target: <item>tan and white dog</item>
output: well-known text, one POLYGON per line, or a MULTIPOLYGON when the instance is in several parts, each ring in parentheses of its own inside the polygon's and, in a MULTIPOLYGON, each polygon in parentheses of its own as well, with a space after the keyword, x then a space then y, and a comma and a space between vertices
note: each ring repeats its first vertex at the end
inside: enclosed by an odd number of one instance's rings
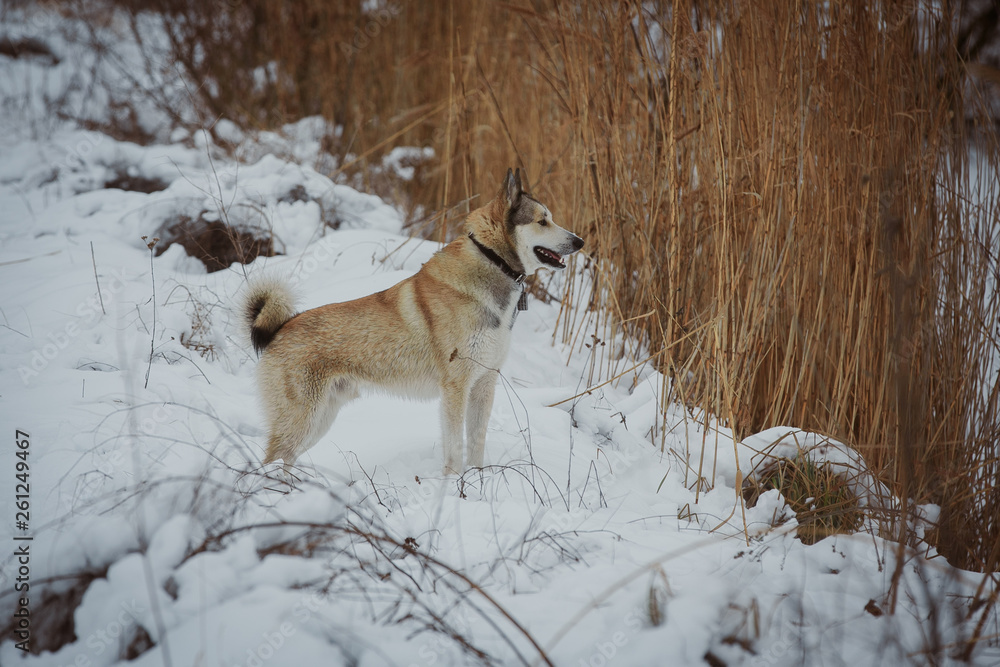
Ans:
POLYGON ((340 408, 368 388, 420 399, 440 396, 445 474, 463 472, 463 434, 469 445, 467 467, 482 467, 486 432, 499 368, 506 357, 517 310, 524 307, 523 279, 542 267, 565 269, 563 257, 582 248, 584 240, 555 224, 549 209, 522 191, 520 172, 509 172, 494 200, 469 214, 464 224, 468 233, 441 249, 414 275, 384 291, 344 303, 334 303, 295 314, 289 289, 277 280, 251 282, 243 304, 252 342, 261 357, 258 382, 270 430, 265 463, 282 459, 287 469, 328 431, 340 408))

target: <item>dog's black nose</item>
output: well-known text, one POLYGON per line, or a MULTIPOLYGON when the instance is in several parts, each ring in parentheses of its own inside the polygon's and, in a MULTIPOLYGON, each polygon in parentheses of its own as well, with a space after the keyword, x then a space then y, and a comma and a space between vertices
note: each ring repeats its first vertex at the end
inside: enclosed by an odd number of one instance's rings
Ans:
POLYGON ((577 251, 581 249, 585 243, 583 239, 575 235, 572 243, 573 243, 574 250, 577 251))

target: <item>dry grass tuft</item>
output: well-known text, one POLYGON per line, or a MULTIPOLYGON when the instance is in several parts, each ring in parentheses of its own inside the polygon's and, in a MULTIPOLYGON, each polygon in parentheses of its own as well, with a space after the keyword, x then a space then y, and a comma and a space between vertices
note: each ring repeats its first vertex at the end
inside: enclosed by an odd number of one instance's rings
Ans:
POLYGON ((804 544, 813 544, 830 535, 854 533, 862 529, 864 515, 849 480, 833 467, 814 462, 807 456, 799 456, 793 459, 781 458, 770 463, 749 482, 744 484, 743 497, 748 507, 753 507, 762 493, 772 489, 779 490, 789 507, 795 513, 798 523, 797 536, 804 544))
POLYGON ((167 295, 166 304, 170 304, 175 299, 184 303, 189 310, 191 321, 190 330, 186 332, 181 332, 179 341, 184 347, 197 353, 202 357, 210 361, 216 360, 219 356, 213 336, 213 320, 212 315, 215 308, 223 306, 217 298, 211 304, 193 292, 186 286, 178 285, 167 295))
POLYGON ((188 256, 199 259, 209 273, 228 269, 234 263, 247 264, 259 256, 270 257, 276 255, 273 238, 267 231, 251 224, 215 219, 211 211, 201 211, 196 219, 184 214, 179 214, 165 221, 157 232, 166 241, 156 249, 156 256, 162 255, 174 242, 181 244, 188 256))

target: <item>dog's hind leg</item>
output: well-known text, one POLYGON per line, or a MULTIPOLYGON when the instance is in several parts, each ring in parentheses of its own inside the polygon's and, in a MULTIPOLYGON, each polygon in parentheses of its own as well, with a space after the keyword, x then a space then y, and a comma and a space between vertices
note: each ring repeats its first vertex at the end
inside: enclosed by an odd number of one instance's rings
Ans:
POLYGON ((348 380, 341 378, 331 382, 318 398, 301 397, 298 401, 282 401, 279 409, 274 411, 265 463, 282 459, 286 470, 291 468, 299 456, 316 444, 329 429, 342 407, 359 396, 358 388, 348 380))
POLYGON ((311 414, 313 406, 291 403, 287 403, 281 413, 270 419, 268 445, 264 463, 270 463, 281 459, 284 463, 286 470, 292 466, 300 453, 310 446, 305 444, 311 429, 312 418, 311 414))
POLYGON ((485 440, 488 423, 491 413, 494 397, 497 373, 490 369, 474 383, 470 393, 466 417, 466 436, 469 450, 467 464, 471 467, 482 467, 484 456, 485 440))

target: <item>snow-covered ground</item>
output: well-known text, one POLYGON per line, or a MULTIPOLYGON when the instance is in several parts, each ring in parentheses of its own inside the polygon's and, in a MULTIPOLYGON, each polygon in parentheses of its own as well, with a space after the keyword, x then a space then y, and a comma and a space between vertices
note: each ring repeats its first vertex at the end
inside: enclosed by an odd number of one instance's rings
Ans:
MULTIPOLYGON (((893 615, 890 594, 899 546, 875 536, 880 527, 804 545, 776 490, 744 509, 737 486, 765 452, 821 447, 826 458, 854 468, 859 460, 836 444, 791 428, 773 429, 735 444, 728 430, 676 403, 661 412, 663 379, 646 364, 587 393, 588 349, 568 349, 553 334, 560 305, 536 301, 518 318, 487 436, 487 467, 459 478, 443 476, 437 405, 372 396, 348 406, 319 444, 301 459, 302 479, 291 487, 260 465, 265 438, 254 386, 255 355, 241 332, 236 304, 247 276, 266 271, 292 276, 307 308, 384 289, 417 270, 440 246, 403 237, 401 213, 383 202, 315 172, 323 123, 311 118, 278 133, 252 137, 227 129, 241 143, 237 160, 226 156, 203 134, 174 133, 168 143, 140 147, 46 117, 34 82, 54 86, 52 63, 0 60, 8 110, 27 94, 31 102, 7 117, 0 147, 0 418, 9 444, 0 449, 0 543, 8 545, 0 560, 0 665, 410 665, 497 664, 614 665, 863 665, 923 663, 924 652, 969 637, 979 617, 967 608, 983 576, 955 570, 924 545, 905 549, 893 615), (146 243, 181 216, 255 226, 272 233, 280 255, 210 274, 177 243, 156 257, 146 243), (27 630, 35 647, 54 634, 52 619, 69 610, 74 639, 55 651, 28 655, 17 646, 27 630), (147 194, 104 187, 122 174, 161 181, 167 189, 147 194)), ((1000 664, 996 640, 979 644, 973 663, 1000 664)), ((874 481, 858 488, 881 495, 874 481)), ((640 361, 623 358, 620 371, 640 361)))

